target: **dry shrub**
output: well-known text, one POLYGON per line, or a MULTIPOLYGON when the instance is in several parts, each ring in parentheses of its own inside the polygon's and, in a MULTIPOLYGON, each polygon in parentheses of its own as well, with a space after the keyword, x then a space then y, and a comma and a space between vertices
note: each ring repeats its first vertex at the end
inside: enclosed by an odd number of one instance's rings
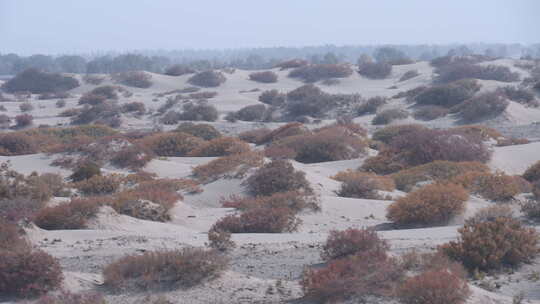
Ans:
POLYGON ((187 156, 191 152, 203 146, 204 140, 188 134, 180 132, 173 132, 171 133, 159 133, 148 136, 141 139, 140 143, 154 152, 157 156, 187 156))
POLYGON ((179 120, 204 121, 216 121, 218 118, 218 112, 215 106, 207 104, 206 102, 200 102, 196 104, 188 103, 183 106, 183 111, 178 117, 179 120))
POLYGON ((282 93, 275 89, 271 90, 269 90, 262 92, 258 99, 261 102, 270 105, 275 106, 279 106, 285 103, 286 99, 286 95, 282 93))
POLYGON ((516 177, 507 175, 503 172, 497 172, 493 174, 485 171, 470 171, 452 178, 452 182, 461 185, 473 193, 477 193, 487 199, 497 201, 508 201, 521 192, 522 188, 522 184, 516 177))
POLYGON ((282 126, 270 132, 265 136, 262 137, 258 144, 263 144, 275 141, 282 139, 286 137, 298 135, 308 134, 311 132, 301 123, 297 122, 293 122, 282 126))
POLYGON ((227 267, 228 262, 226 258, 215 251, 195 248, 186 248, 175 250, 150 251, 140 255, 127 255, 110 264, 103 269, 104 283, 106 286, 116 290, 123 289, 147 290, 164 289, 169 289, 177 287, 191 287, 201 283, 206 280, 212 279, 218 277, 227 267))
POLYGON ((264 160, 264 156, 258 152, 245 152, 247 153, 234 154, 226 156, 213 160, 206 164, 200 165, 193 168, 193 174, 196 179, 205 182, 210 182, 215 180, 224 176, 227 177, 240 178, 251 168, 263 166, 264 160))
POLYGON ((414 97, 414 101, 419 105, 434 105, 449 108, 456 106, 466 100, 470 99, 481 87, 477 81, 465 79, 447 84, 438 85, 423 89, 414 97))
POLYGON ((470 292, 467 281, 463 278, 448 269, 437 269, 424 272, 409 278, 400 286, 397 295, 401 303, 408 304, 464 304, 469 296, 470 292))
POLYGON ((309 64, 307 60, 301 59, 292 59, 290 60, 284 61, 279 63, 275 65, 276 68, 280 68, 282 70, 293 68, 297 68, 308 65, 309 64))
POLYGON ((505 86, 496 90, 505 95, 505 97, 511 100, 527 106, 537 107, 540 105, 538 101, 536 100, 534 92, 530 90, 523 87, 505 86))
POLYGON ((379 237, 376 231, 371 229, 356 229, 351 228, 341 231, 334 230, 330 231, 329 235, 322 249, 321 256, 323 260, 328 261, 348 257, 360 253, 371 252, 376 255, 386 255, 386 253, 389 249, 389 246, 387 242, 379 237))
POLYGON ((153 158, 153 152, 146 148, 136 145, 131 145, 133 146, 126 147, 114 153, 111 157, 111 162, 112 164, 121 168, 128 168, 134 170, 142 168, 153 158))
POLYGON ((260 129, 255 129, 242 132, 242 133, 238 134, 238 138, 246 142, 251 143, 257 144, 261 142, 263 138, 267 136, 271 131, 270 129, 264 128, 258 128, 260 129))
POLYGON ((540 160, 529 167, 523 174, 523 178, 530 182, 535 182, 540 180, 540 160))
POLYGON ((292 78, 299 78, 306 82, 310 83, 315 82, 326 79, 335 78, 345 78, 350 76, 353 72, 349 65, 343 64, 314 64, 312 65, 308 65, 296 68, 290 72, 288 76, 292 78))
POLYGON ((46 293, 59 287, 63 279, 61 267, 56 259, 42 250, 33 249, 28 246, 22 246, 12 250, 8 249, 0 249, 0 294, 9 296, 26 297, 38 296, 46 293))
POLYGON ((38 147, 32 137, 21 133, 5 133, 0 136, 0 154, 8 156, 18 155, 33 154, 38 152, 38 147))
POLYGON ((497 140, 497 142, 496 146, 501 147, 517 145, 522 145, 531 143, 529 142, 531 141, 525 138, 519 138, 511 137, 509 138, 501 138, 497 140))
POLYGON ((274 160, 255 171, 245 182, 248 191, 254 195, 261 196, 269 195, 280 192, 297 191, 302 191, 306 193, 311 193, 313 190, 309 184, 305 177, 305 173, 295 170, 290 162, 282 160, 274 160))
POLYGON ((12 93, 26 91, 36 94, 52 92, 51 93, 70 90, 79 86, 79 82, 74 78, 66 76, 62 76, 61 74, 51 73, 44 72, 34 68, 30 68, 23 71, 18 74, 13 78, 3 84, 2 89, 9 93, 12 93))
POLYGON ((102 195, 111 194, 117 191, 120 187, 121 183, 121 178, 117 175, 113 174, 104 176, 100 175, 95 175, 87 179, 78 182, 73 185, 75 188, 85 195, 102 195))
POLYGON ((228 208, 235 208, 241 210, 245 210, 261 208, 287 208, 294 212, 300 212, 306 210, 319 211, 320 209, 318 198, 316 196, 310 195, 297 191, 291 191, 287 192, 283 192, 275 193, 269 196, 248 197, 244 198, 234 195, 227 198, 221 198, 220 202, 223 207, 228 208))
POLYGON ((395 187, 393 180, 391 178, 377 175, 372 173, 349 171, 339 173, 332 178, 342 182, 341 187, 337 192, 338 195, 342 197, 346 197, 370 199, 383 199, 376 190, 392 191, 395 187))
POLYGON ((34 220, 36 225, 43 229, 50 230, 81 229, 87 228, 86 224, 88 220, 96 215, 100 206, 106 202, 97 198, 79 199, 75 198, 68 203, 63 203, 53 207, 46 207, 42 209, 35 215, 34 220))
MULTIPOLYGON (((362 171, 373 173, 380 175, 385 175, 397 172, 406 168, 407 167, 392 156, 387 153, 379 153, 379 155, 372 157, 367 158, 359 169, 362 171)), ((380 151, 384 152, 385 150, 380 151)))
POLYGON ((76 168, 69 178, 74 182, 79 182, 90 178, 97 175, 101 175, 101 168, 96 164, 92 162, 85 162, 76 168))
POLYGON ((207 71, 199 72, 188 79, 188 83, 198 86, 203 87, 217 87, 226 81, 226 77, 221 72, 209 70, 207 71))
POLYGON ((72 293, 68 291, 61 291, 60 293, 53 295, 49 294, 41 297, 34 303, 39 304, 106 304, 104 297, 98 293, 87 292, 83 293, 72 293))
POLYGON ((29 114, 20 114, 22 115, 17 115, 15 118, 16 126, 17 128, 21 128, 26 127, 32 125, 33 121, 33 116, 29 114))
POLYGON ((174 76, 181 76, 187 74, 195 73, 196 71, 188 66, 186 65, 179 64, 175 64, 167 68, 165 72, 165 75, 174 76))
POLYGON ((464 126, 456 127, 448 130, 451 130, 459 134, 464 134, 469 136, 473 136, 482 138, 482 140, 490 140, 494 139, 496 140, 504 136, 498 131, 492 128, 486 126, 480 125, 466 125, 464 126))
POLYGON ((383 125, 388 124, 396 120, 405 119, 409 117, 409 115, 408 111, 400 109, 388 109, 380 112, 373 118, 372 123, 372 124, 377 125, 383 125))
POLYGON ((127 86, 135 87, 140 88, 148 88, 152 86, 151 75, 147 73, 140 71, 127 71, 129 72, 124 72, 113 75, 113 79, 118 82, 127 86))
POLYGON ((80 114, 81 112, 81 110, 76 108, 71 108, 73 109, 69 109, 65 110, 58 114, 61 117, 74 117, 80 114))
POLYGON ((385 62, 364 62, 358 65, 358 73, 362 76, 366 77, 370 79, 383 79, 387 77, 391 74, 392 70, 392 65, 385 62))
POLYGON ((266 106, 261 104, 251 105, 244 107, 236 112, 232 112, 227 115, 226 119, 229 121, 234 121, 238 120, 247 121, 260 121, 264 119, 266 111, 266 106))
POLYGON ((201 100, 213 98, 217 96, 218 94, 217 92, 211 91, 206 91, 202 92, 197 92, 188 94, 189 98, 201 100))
POLYGON ((540 219, 540 200, 538 200, 538 196, 536 200, 531 199, 527 200, 526 201, 521 203, 521 212, 528 218, 533 220, 537 220, 540 219))
POLYGON ((211 229, 208 233, 208 238, 209 242, 208 245, 209 247, 219 251, 224 252, 232 250, 237 245, 231 239, 231 233, 226 231, 218 230, 213 230, 211 229))
POLYGON ((115 128, 119 127, 121 124, 120 114, 120 109, 116 103, 105 102, 107 103, 97 104, 99 105, 90 106, 86 105, 82 108, 77 116, 72 117, 71 124, 76 125, 90 124, 91 123, 100 124, 115 128))
POLYGON ((493 65, 482 66, 473 64, 459 63, 451 64, 439 67, 436 71, 438 74, 436 81, 441 82, 449 82, 464 79, 468 79, 473 78, 485 80, 494 80, 504 82, 510 82, 519 81, 520 78, 518 73, 511 71, 508 67, 493 65))
POLYGON ((387 218, 399 225, 444 225, 455 216, 461 214, 465 208, 465 203, 469 197, 467 191, 461 186, 454 184, 431 184, 414 191, 399 199, 388 207, 387 214, 387 218))
POLYGON ((470 161, 487 162, 491 156, 491 152, 485 145, 480 137, 467 134, 453 130, 441 130, 419 129, 396 138, 390 142, 389 148, 386 152, 397 157, 401 162, 407 166, 415 166, 439 160, 458 161, 470 161))
POLYGON ((405 124, 403 125, 399 125, 387 126, 383 128, 377 130, 372 134, 372 139, 378 141, 388 144, 394 140, 394 139, 399 138, 406 135, 410 133, 414 133, 428 129, 420 124, 405 124))
POLYGON ((179 125, 175 130, 177 132, 181 132, 187 134, 207 140, 211 140, 222 136, 220 132, 213 126, 209 124, 200 123, 196 124, 190 122, 186 122, 179 125))
POLYGON ((143 102, 130 102, 121 105, 120 110, 123 113, 133 113, 133 112, 137 115, 144 115, 145 111, 146 113, 146 108, 143 102))
POLYGON ((249 79, 253 81, 264 83, 273 83, 277 82, 278 78, 277 74, 271 71, 264 71, 262 72, 254 72, 249 74, 249 79))
POLYGON ((399 82, 402 82, 416 77, 420 75, 418 71, 416 70, 410 70, 406 72, 400 77, 399 82))
POLYGON ((440 250, 446 254, 452 259, 461 262, 468 270, 473 271, 475 270, 486 271, 508 266, 513 267, 519 266, 520 264, 530 262, 538 253, 538 234, 534 228, 526 228, 516 219, 505 217, 498 217, 484 221, 466 221, 465 225, 458 230, 460 236, 457 241, 452 241, 441 246, 440 250))
POLYGON ((255 208, 247 210, 238 215, 229 215, 217 221, 210 230, 215 230, 226 231, 230 233, 275 233, 292 232, 297 231, 302 222, 296 215, 295 211, 288 208, 269 208, 264 207, 260 208, 255 208))
POLYGON ((210 140, 199 147, 195 149, 188 154, 189 156, 200 157, 211 157, 231 155, 232 154, 245 153, 250 151, 250 148, 248 144, 237 138, 231 137, 221 137, 210 140))
POLYGON ((369 251, 365 253, 354 255, 347 258, 339 259, 330 262, 323 268, 316 270, 308 270, 304 272, 302 279, 300 283, 306 298, 317 303, 333 303, 349 299, 362 301, 366 296, 393 296, 397 285, 402 280, 404 273, 402 268, 396 260, 373 251, 369 251))
POLYGON ((458 112, 462 119, 468 122, 472 122, 487 118, 495 117, 505 111, 509 104, 509 103, 505 98, 505 96, 495 91, 487 92, 467 100, 461 104, 456 107, 454 111, 458 112))
POLYGON ((274 149, 279 148, 292 151, 292 157, 297 161, 304 163, 311 163, 331 161, 351 159, 358 157, 364 152, 367 145, 364 139, 354 132, 348 129, 344 126, 337 125, 320 129, 311 134, 298 135, 294 136, 289 136, 273 142, 268 149, 274 149))
POLYGON ((105 79, 106 78, 97 75, 87 74, 82 77, 84 83, 89 84, 96 85, 100 85, 105 79))
POLYGON ((387 98, 385 97, 380 96, 376 96, 370 98, 363 103, 357 107, 356 111, 358 115, 375 114, 380 107, 386 104, 387 104, 387 98))
POLYGON ((9 222, 1 217, 0 218, 0 251, 3 250, 12 249, 25 243, 20 234, 18 226, 16 224, 9 222))
POLYGON ((440 161, 436 161, 400 171, 391 175, 391 177, 395 183, 397 189, 409 192, 419 183, 433 181, 438 182, 451 179, 462 174, 469 172, 476 172, 489 173, 489 168, 485 165, 478 162, 462 162, 440 161))
POLYGON ((427 121, 433 120, 442 117, 446 116, 449 112, 449 110, 444 107, 433 105, 427 105, 417 109, 414 113, 415 120, 416 119, 427 121))
POLYGON ((19 105, 20 112, 29 112, 33 110, 34 110, 34 106, 30 103, 28 102, 24 102, 19 105))

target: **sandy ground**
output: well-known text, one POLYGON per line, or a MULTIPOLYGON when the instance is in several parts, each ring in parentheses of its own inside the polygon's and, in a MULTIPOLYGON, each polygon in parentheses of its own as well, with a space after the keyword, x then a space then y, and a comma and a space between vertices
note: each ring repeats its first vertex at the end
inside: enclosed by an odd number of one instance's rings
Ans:
MULTIPOLYGON (((341 184, 330 177, 343 170, 358 168, 366 157, 357 159, 313 164, 293 163, 296 169, 304 171, 308 179, 321 197, 321 212, 300 214, 304 224, 297 233, 272 234, 234 234, 233 238, 238 247, 231 252, 231 268, 219 278, 193 288, 170 291, 162 293, 174 303, 286 303, 302 296, 298 281, 305 266, 323 263, 319 255, 321 244, 331 230, 353 227, 384 227, 386 210, 391 201, 342 198, 334 194, 341 184)), ((220 207, 219 199, 230 194, 243 194, 245 190, 240 179, 222 179, 205 185, 201 194, 188 195, 172 209, 173 219, 167 223, 144 221, 115 213, 112 209, 104 207, 86 230, 47 231, 34 227, 28 230, 28 237, 36 245, 60 259, 66 277, 65 288, 73 291, 102 289, 101 269, 108 263, 123 255, 165 248, 169 249, 190 246, 203 246, 207 241, 206 233, 213 223, 234 210, 220 207)), ((358 93, 365 97, 378 96, 392 96, 399 92, 431 83, 433 70, 426 61, 395 67, 391 77, 383 80, 369 80, 355 73, 334 86, 320 86, 329 93, 358 93), (417 70, 421 75, 403 82, 397 80, 408 70, 417 70)), ((249 71, 236 70, 233 74, 226 74, 227 82, 218 88, 201 90, 219 92, 210 102, 223 114, 256 103, 260 92, 246 92, 255 89, 278 89, 285 92, 300 86, 301 82, 286 77, 287 71, 274 70, 279 76, 279 82, 272 84, 262 84, 248 80, 249 71)), ((476 210, 494 203, 471 196, 464 216, 445 227, 380 231, 381 236, 390 242, 392 254, 398 254, 413 249, 430 250, 457 237, 457 231, 465 217, 471 216, 476 210)), ((530 279, 530 274, 540 271, 540 267, 536 262, 511 274, 487 279, 497 287, 487 290, 471 285, 473 293, 467 303, 512 303, 512 296, 523 290, 529 303, 540 303, 538 283, 530 279)), ((494 148, 493 158, 489 164, 493 171, 502 170, 509 174, 522 174, 527 167, 540 159, 540 142, 523 145, 494 148)), ((532 140, 540 137, 535 121, 540 121, 540 110, 528 108, 512 102, 504 114, 499 117, 495 126, 506 134, 519 134, 532 140)), ((133 93, 132 97, 120 98, 119 102, 142 101, 148 109, 156 109, 165 103, 166 97, 158 98, 156 94, 191 86, 185 82, 190 75, 176 77, 152 74, 153 87, 147 89, 125 88, 133 93)), ((144 170, 165 178, 189 177, 194 166, 206 163, 214 158, 169 157, 152 160, 144 170)), ((60 111, 77 106, 79 96, 97 86, 85 84, 73 90, 65 108, 56 108, 56 100, 35 101, 36 107, 31 113, 35 119, 35 124, 66 125, 70 119, 58 117, 60 111)), ((0 157, 1 162, 9 160, 15 170, 27 174, 34 172, 55 172, 67 176, 71 172, 50 165, 53 156, 37 154, 21 156, 0 157)), ((212 124, 225 133, 234 134, 261 126, 261 123, 230 123, 220 120, 212 124)), ((123 118, 123 129, 152 128, 155 124, 147 114, 140 118, 129 116, 123 118)), ((136 293, 115 294, 105 293, 109 303, 141 303, 146 294, 136 293)), ((432 127, 447 127, 457 124, 452 118, 444 118, 429 122, 423 122, 410 119, 394 123, 414 122, 426 124, 432 127)), ((20 102, 2 102, 10 116, 18 115, 20 102)), ((484 91, 508 84, 493 81, 481 81, 484 91)), ((354 120, 363 124, 371 131, 376 128, 369 124, 373 116, 368 115, 354 120)), ((525 71, 514 68, 511 60, 503 59, 489 63, 508 66, 525 75, 525 71)), ((409 107, 403 100, 393 99, 387 107, 409 107)), ((269 123, 266 127, 273 128, 281 124, 269 123)), ((102 85, 113 83, 108 79, 102 85)))

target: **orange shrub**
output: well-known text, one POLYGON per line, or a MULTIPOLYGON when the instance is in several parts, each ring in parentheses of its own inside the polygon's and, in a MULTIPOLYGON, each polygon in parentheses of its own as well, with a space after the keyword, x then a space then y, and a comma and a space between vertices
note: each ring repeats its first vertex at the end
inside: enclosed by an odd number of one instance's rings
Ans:
POLYGON ((436 161, 400 171, 391 175, 391 177, 395 183, 397 189, 404 191, 411 191, 414 186, 421 182, 432 181, 440 181, 449 180, 459 175, 469 172, 475 172, 488 173, 489 169, 487 166, 479 162, 462 162, 440 161, 436 161))
POLYGON ((325 261, 344 258, 356 254, 371 251, 376 255, 385 256, 389 246, 387 242, 379 237, 375 230, 367 229, 356 229, 350 228, 342 231, 332 230, 329 235, 322 249, 321 256, 325 261))
POLYGON ((199 147, 192 151, 187 155, 191 156, 200 157, 225 156, 228 155, 241 153, 245 153, 250 151, 250 147, 248 144, 237 138, 229 137, 219 137, 211 140, 203 144, 199 147))
POLYGON ((437 225, 446 224, 452 217, 460 214, 464 211, 465 203, 469 197, 467 191, 461 186, 454 184, 430 184, 412 192, 394 202, 388 207, 387 214, 387 218, 399 225, 437 225))
POLYGON ((242 153, 225 156, 219 158, 211 161, 207 164, 199 165, 193 168, 193 174, 196 179, 203 182, 209 182, 217 179, 223 176, 239 178, 245 175, 246 172, 251 168, 263 166, 264 160, 264 156, 258 152, 245 152, 247 153, 242 153))
POLYGON ((34 250, 27 246, 23 246, 14 250, 0 249, 0 294, 8 296, 28 297, 37 296, 46 293, 59 287, 63 279, 61 267, 56 259, 42 250, 34 250))
POLYGON ((302 191, 305 193, 312 193, 313 190, 306 179, 305 174, 301 171, 296 171, 292 165, 288 161, 280 160, 275 160, 260 168, 256 171, 246 180, 245 184, 249 192, 258 196, 265 196, 280 192, 297 191, 302 191))
POLYGON ((272 131, 266 128, 258 128, 260 129, 256 129, 245 131, 243 132, 238 135, 239 139, 240 139, 246 142, 251 143, 257 144, 261 142, 261 140, 271 132, 272 131))
POLYGON ((302 222, 299 218, 296 217, 295 211, 288 208, 269 208, 264 207, 260 208, 249 209, 239 215, 229 215, 217 221, 210 230, 215 230, 224 231, 232 233, 272 233, 293 232, 298 229, 302 222))
POLYGON ((475 171, 471 171, 452 178, 452 182, 461 185, 470 191, 479 194, 487 199, 497 201, 506 201, 511 199, 517 194, 521 193, 522 183, 515 177, 507 175, 501 171, 494 174, 487 172, 475 171))
POLYGON ((104 282, 105 286, 118 290, 118 289, 131 288, 139 290, 166 289, 177 287, 189 287, 197 285, 205 280, 212 279, 220 275, 227 267, 228 262, 225 257, 212 250, 206 250, 195 248, 183 248, 185 249, 161 251, 150 251, 140 255, 128 255, 121 258, 105 267, 103 271, 104 282))
POLYGON ((121 168, 128 168, 133 170, 143 168, 146 164, 152 160, 153 156, 153 152, 144 147, 133 145, 128 147, 124 148, 119 151, 115 152, 111 159, 111 163, 121 168))
POLYGON ((18 133, 6 133, 1 135, 0 136, 0 154, 9 156, 14 155, 34 154, 38 152, 38 147, 32 137, 24 134, 18 133))
POLYGON ((390 174, 405 169, 405 165, 398 161, 395 156, 394 156, 389 153, 384 153, 384 149, 376 156, 370 157, 366 159, 360 168, 363 171, 369 172, 377 174, 384 175, 390 174))
POLYGON ((302 123, 296 122, 292 122, 273 130, 265 136, 263 136, 258 144, 263 144, 271 142, 276 141, 283 138, 298 135, 309 134, 310 132, 302 123))
POLYGON ((87 199, 73 199, 68 203, 62 204, 52 207, 46 207, 42 209, 35 215, 34 220, 36 225, 43 229, 50 230, 79 229, 85 229, 87 220, 95 216, 99 209, 100 205, 104 204, 108 200, 101 200, 93 198, 87 199))
POLYGON ((119 189, 121 184, 121 180, 119 176, 115 175, 111 175, 103 176, 99 175, 95 175, 87 179, 80 181, 74 184, 75 188, 85 195, 100 195, 111 194, 115 192, 119 189))
POLYGON ((499 217, 482 221, 467 221, 464 226, 458 230, 460 236, 457 241, 452 241, 441 246, 440 250, 446 254, 452 259, 462 262, 465 267, 470 271, 477 270, 485 271, 487 270, 498 269, 505 266, 515 267, 523 263, 530 262, 538 253, 538 234, 534 228, 525 228, 518 220, 508 217, 499 217))
POLYGON ((315 270, 308 270, 304 272, 302 279, 300 283, 306 298, 317 303, 333 303, 344 300, 351 299, 363 301, 361 300, 368 296, 392 296, 397 286, 402 279, 404 274, 403 269, 396 260, 389 258, 385 255, 381 255, 373 252, 365 252, 367 253, 354 255, 346 258, 334 260, 330 262, 323 268, 315 270))

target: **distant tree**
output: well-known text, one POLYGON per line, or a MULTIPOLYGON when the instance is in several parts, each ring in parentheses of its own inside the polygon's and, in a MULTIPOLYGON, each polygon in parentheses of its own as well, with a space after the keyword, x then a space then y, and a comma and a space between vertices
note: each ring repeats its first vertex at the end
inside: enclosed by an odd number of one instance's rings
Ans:
POLYGON ((399 60, 406 58, 408 58, 406 54, 400 50, 397 49, 392 47, 382 47, 375 50, 374 56, 378 63, 379 62, 385 62, 387 63, 399 60))
POLYGON ((86 71, 86 61, 83 57, 79 56, 61 56, 57 58, 56 59, 56 63, 59 68, 61 72, 74 73, 85 73, 86 71))

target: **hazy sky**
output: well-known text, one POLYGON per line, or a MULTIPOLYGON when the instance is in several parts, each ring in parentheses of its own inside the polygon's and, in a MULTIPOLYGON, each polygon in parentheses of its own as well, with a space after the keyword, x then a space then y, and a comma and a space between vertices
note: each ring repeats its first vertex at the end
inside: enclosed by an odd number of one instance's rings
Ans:
POLYGON ((139 49, 228 48, 248 47, 297 46, 329 44, 343 45, 372 44, 399 44, 473 42, 505 42, 540 43, 540 0, 318 0, 66 0, 0 0, 0 53, 15 52, 24 54, 41 53, 72 53, 105 50, 125 51, 139 49))

